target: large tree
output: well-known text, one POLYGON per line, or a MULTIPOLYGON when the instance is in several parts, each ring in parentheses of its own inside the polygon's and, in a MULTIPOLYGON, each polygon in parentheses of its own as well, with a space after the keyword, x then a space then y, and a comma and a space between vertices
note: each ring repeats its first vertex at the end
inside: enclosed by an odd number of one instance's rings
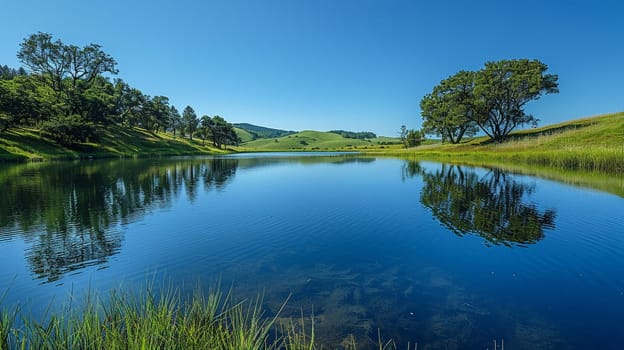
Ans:
POLYGON ((112 57, 101 50, 101 46, 96 44, 90 44, 82 48, 74 45, 66 45, 59 38, 54 42, 51 34, 39 32, 31 35, 22 42, 17 57, 35 74, 42 78, 51 87, 56 91, 61 91, 65 89, 64 79, 69 77, 69 86, 73 89, 85 90, 90 87, 98 76, 105 73, 117 74, 116 62, 112 57))
POLYGON ((496 142, 501 142, 518 126, 531 123, 535 125, 539 121, 533 116, 524 112, 523 108, 527 102, 539 99, 543 94, 558 93, 558 76, 553 74, 546 74, 547 65, 537 60, 521 59, 503 60, 495 62, 488 62, 483 69, 476 73, 474 91, 476 112, 472 120, 489 136, 496 142))
POLYGON ((485 67, 477 72, 461 71, 439 83, 431 93, 423 97, 420 104, 422 116, 424 120, 423 128, 426 132, 438 135, 452 143, 458 143, 462 137, 474 135, 479 128, 495 142, 502 142, 516 127, 526 124, 536 124, 538 119, 524 111, 524 107, 527 102, 538 99, 545 94, 558 92, 557 75, 545 73, 548 67, 537 60, 517 59, 485 63, 485 67))
POLYGON ((39 32, 31 35, 22 42, 17 56, 25 66, 29 68, 34 75, 56 92, 57 102, 65 107, 65 115, 81 115, 84 119, 88 119, 88 109, 93 106, 84 105, 90 101, 85 101, 85 92, 99 83, 98 79, 104 74, 117 74, 116 61, 109 55, 101 50, 101 45, 91 44, 81 47, 74 45, 66 45, 60 39, 54 40, 51 34, 39 32))
POLYGON ((423 132, 430 134, 434 134, 455 144, 460 142, 463 136, 472 136, 479 130, 473 120, 475 114, 474 95, 475 73, 470 71, 460 71, 454 75, 441 81, 439 85, 435 86, 432 92, 423 97, 420 103, 421 110, 421 114, 424 120, 423 125, 423 132))

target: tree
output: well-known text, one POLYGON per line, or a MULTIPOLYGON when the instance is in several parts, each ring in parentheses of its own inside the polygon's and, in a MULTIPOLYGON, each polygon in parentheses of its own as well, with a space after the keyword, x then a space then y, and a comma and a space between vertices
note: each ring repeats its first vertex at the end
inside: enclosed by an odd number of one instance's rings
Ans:
POLYGON ((32 72, 38 78, 55 92, 58 100, 65 108, 65 116, 80 114, 84 117, 85 108, 83 96, 85 92, 93 86, 104 73, 117 74, 116 62, 112 57, 101 50, 101 46, 96 44, 90 44, 82 48, 74 45, 66 45, 60 40, 53 41, 51 34, 39 32, 31 35, 22 42, 17 56, 32 72))
POLYGON ((55 91, 61 91, 62 87, 62 80, 67 72, 69 63, 67 58, 63 52, 63 45, 60 40, 52 41, 52 34, 39 32, 28 36, 20 46, 20 50, 17 56, 32 72, 38 76, 55 91))
POLYGON ((424 138, 424 132, 412 129, 410 129, 407 133, 405 140, 406 147, 414 147, 420 145, 424 138))
POLYGON ((175 138, 176 134, 176 129, 181 131, 182 125, 182 118, 179 112, 176 108, 175 106, 170 106, 169 113, 169 125, 173 133, 173 137, 175 138))
POLYGON ((535 117, 524 112, 523 107, 527 102, 539 99, 543 94, 558 93, 557 75, 545 74, 548 66, 537 60, 517 59, 515 60, 504 60, 486 63, 485 68, 476 73, 474 91, 476 112, 472 119, 482 130, 496 142, 502 142, 512 130, 519 126, 529 123, 536 125, 538 121, 535 117))
POLYGON ((196 130, 199 121, 195 112, 191 106, 186 106, 184 110, 183 111, 182 118, 184 125, 188 131, 190 140, 192 140, 194 131, 196 130))
POLYGON ((206 125, 205 126, 210 138, 211 138, 215 147, 220 148, 224 145, 237 145, 240 143, 240 139, 236 133, 232 124, 228 123, 226 120, 219 116, 215 116, 211 118, 205 117, 207 118, 202 118, 202 125, 206 125))
POLYGON ((414 147, 420 145, 420 144, 424 138, 424 133, 413 129, 409 129, 404 125, 402 125, 399 134, 400 139, 405 148, 414 147))
POLYGON ((205 145, 205 141, 206 139, 211 137, 212 136, 211 127, 213 123, 210 117, 206 115, 203 115, 200 119, 200 126, 198 130, 199 135, 202 140, 202 145, 205 145))
POLYGON ((121 79, 120 79, 115 82, 114 92, 116 121, 125 124, 131 127, 138 125, 141 119, 141 114, 146 101, 145 95, 139 90, 131 87, 121 79))
POLYGON ((165 131, 171 122, 170 117, 170 110, 169 101, 168 97, 164 96, 154 96, 149 102, 149 110, 153 124, 150 129, 155 132, 158 132, 161 128, 165 131))
POLYGON ((59 143, 66 146, 70 146, 78 142, 84 142, 96 136, 94 127, 92 123, 85 122, 80 115, 73 115, 67 116, 63 115, 53 116, 50 120, 44 122, 41 129, 46 132, 59 143))
POLYGON ((10 80, 0 80, 0 132, 5 131, 10 128, 17 125, 34 125, 43 118, 53 114, 53 103, 45 99, 47 89, 40 85, 29 76, 19 75, 10 80))
POLYGON ((11 68, 6 65, 0 65, 0 80, 10 80, 18 76, 24 76, 28 75, 24 68, 20 67, 21 68, 15 69, 11 68))
POLYGON ((441 81, 439 85, 435 86, 432 92, 423 97, 420 103, 422 117, 424 120, 423 129, 426 133, 433 134, 442 137, 443 141, 447 140, 454 144, 459 143, 463 136, 473 136, 478 130, 473 118, 475 113, 474 98, 475 73, 468 71, 460 71, 454 75, 441 81))
POLYGON ((407 127, 404 125, 402 125, 399 132, 399 137, 400 139, 402 144, 407 148, 406 140, 408 132, 407 127))

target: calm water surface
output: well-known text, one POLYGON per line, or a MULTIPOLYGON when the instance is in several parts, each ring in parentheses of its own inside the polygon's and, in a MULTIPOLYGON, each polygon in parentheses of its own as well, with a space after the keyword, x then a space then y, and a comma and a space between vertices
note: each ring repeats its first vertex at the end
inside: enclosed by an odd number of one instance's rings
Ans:
POLYGON ((35 315, 53 301, 64 301, 70 293, 143 285, 148 281, 171 281, 185 291, 197 284, 233 286, 235 296, 248 297, 263 292, 269 315, 292 293, 284 317, 315 313, 318 338, 332 347, 352 335, 364 346, 381 330, 383 337, 396 339, 403 349, 408 341, 419 343, 419 349, 491 349, 493 339, 504 339, 507 349, 620 349, 624 347, 624 197, 497 170, 433 163, 357 157, 349 154, 266 154, 207 158, 186 158, 8 165, 0 166, 0 290, 8 290, 4 305, 24 304, 35 315))

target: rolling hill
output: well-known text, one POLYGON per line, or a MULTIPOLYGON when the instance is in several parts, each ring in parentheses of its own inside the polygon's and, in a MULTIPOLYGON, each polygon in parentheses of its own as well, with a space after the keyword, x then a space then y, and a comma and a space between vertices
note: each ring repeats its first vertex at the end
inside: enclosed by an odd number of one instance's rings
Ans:
POLYGON ((245 150, 278 151, 283 151, 300 150, 304 151, 319 150, 345 150, 368 149, 378 149, 392 147, 401 147, 399 138, 379 137, 371 139, 358 139, 346 138, 336 133, 313 131, 308 130, 280 137, 262 139, 258 139, 242 144, 241 148, 245 150))
POLYGON ((236 132, 243 141, 244 142, 251 137, 251 140, 268 138, 272 138, 284 136, 296 133, 295 131, 289 131, 259 126, 247 123, 233 123, 232 125, 236 128, 236 132))

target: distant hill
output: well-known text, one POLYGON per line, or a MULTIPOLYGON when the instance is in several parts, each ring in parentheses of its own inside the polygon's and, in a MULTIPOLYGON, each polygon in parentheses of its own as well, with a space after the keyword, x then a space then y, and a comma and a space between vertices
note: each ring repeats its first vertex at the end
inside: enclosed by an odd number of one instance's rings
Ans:
POLYGON ((246 142, 257 139, 275 138, 290 135, 295 133, 295 131, 289 131, 259 126, 247 123, 233 123, 233 126, 245 132, 238 131, 237 133, 245 143, 246 142), (252 138, 249 140, 250 136, 252 138))
POLYGON ((402 147, 399 138, 379 137, 367 139, 361 139, 347 138, 332 132, 306 131, 296 133, 276 138, 258 139, 244 143, 241 146, 246 149, 274 151, 303 150, 344 150, 388 148, 402 147))

